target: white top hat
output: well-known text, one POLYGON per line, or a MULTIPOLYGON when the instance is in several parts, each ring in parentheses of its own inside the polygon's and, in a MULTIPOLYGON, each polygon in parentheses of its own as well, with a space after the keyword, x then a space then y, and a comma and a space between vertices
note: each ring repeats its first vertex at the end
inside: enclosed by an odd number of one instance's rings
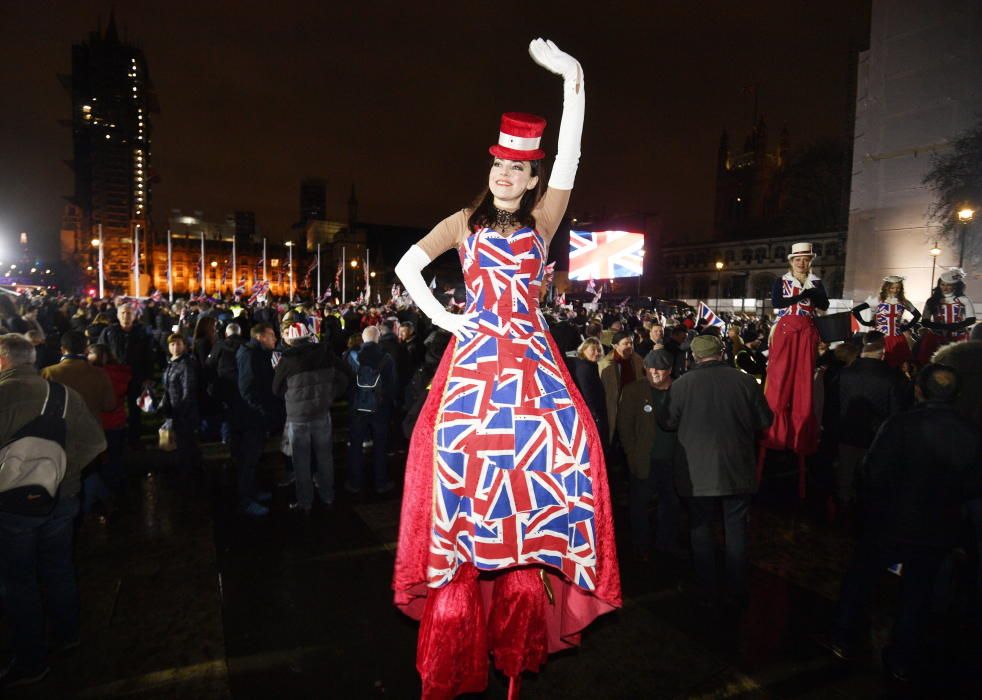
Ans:
POLYGON ((812 258, 816 257, 810 242, 800 242, 792 244, 792 245, 790 254, 786 257, 790 260, 794 257, 806 256, 812 258))
POLYGON ((951 268, 945 272, 940 277, 940 281, 947 284, 955 284, 964 280, 965 273, 962 269, 957 267, 955 268, 951 268))
POLYGON ((890 275, 892 276, 887 276, 882 279, 884 283, 892 284, 896 284, 903 283, 905 278, 901 276, 890 275))

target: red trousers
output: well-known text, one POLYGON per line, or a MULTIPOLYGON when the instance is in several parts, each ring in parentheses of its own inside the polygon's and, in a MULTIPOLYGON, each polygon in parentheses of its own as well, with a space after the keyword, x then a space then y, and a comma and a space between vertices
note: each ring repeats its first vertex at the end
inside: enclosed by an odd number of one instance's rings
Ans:
POLYGON ((428 594, 419 632, 417 651, 417 668, 422 679, 424 700, 445 700, 463 693, 478 693, 486 689, 489 671, 488 652, 493 653, 496 667, 511 679, 517 679, 524 670, 536 672, 545 661, 548 653, 546 610, 549 601, 538 567, 515 568, 494 575, 494 586, 489 609, 485 610, 478 582, 478 571, 472 564, 464 564, 450 583, 428 594))
POLYGON ((786 315, 778 321, 770 343, 765 394, 775 419, 763 438, 763 447, 775 450, 790 450, 799 455, 810 455, 816 453, 818 445, 819 427, 813 404, 813 387, 816 353, 819 336, 812 318, 806 316, 786 315))

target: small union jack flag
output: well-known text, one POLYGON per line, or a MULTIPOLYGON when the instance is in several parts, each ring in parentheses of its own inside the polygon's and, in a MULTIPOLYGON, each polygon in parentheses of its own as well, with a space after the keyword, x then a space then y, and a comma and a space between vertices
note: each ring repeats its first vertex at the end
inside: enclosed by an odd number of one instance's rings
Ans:
POLYGON ((721 319, 703 302, 699 301, 697 313, 698 319, 705 322, 709 325, 718 327, 721 329, 725 329, 725 322, 721 319))

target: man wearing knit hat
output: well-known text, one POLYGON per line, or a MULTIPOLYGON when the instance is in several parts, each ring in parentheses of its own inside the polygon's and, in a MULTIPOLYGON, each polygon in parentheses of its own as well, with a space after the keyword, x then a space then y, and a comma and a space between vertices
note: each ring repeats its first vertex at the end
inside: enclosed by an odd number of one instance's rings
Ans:
POLYGON ((657 494, 658 505, 655 550, 677 555, 680 518, 680 501, 675 488, 673 476, 676 464, 685 468, 676 433, 665 431, 658 426, 656 418, 657 410, 664 402, 672 383, 671 371, 673 364, 673 356, 661 348, 648 353, 643 361, 645 376, 624 388, 618 412, 617 428, 626 452, 630 484, 630 514, 633 539, 636 551, 642 560, 648 560, 650 543, 650 526, 648 518, 648 506, 653 495, 657 494))
POLYGON ((685 497, 689 511, 690 535, 700 603, 713 604, 716 596, 716 574, 715 547, 712 525, 717 509, 722 507, 725 525, 727 590, 732 599, 741 600, 746 596, 745 524, 751 495, 757 490, 755 471, 755 435, 772 423, 773 415, 758 384, 752 377, 723 362, 723 343, 714 335, 701 335, 691 341, 691 350, 697 365, 673 383, 659 412, 659 423, 665 430, 677 430, 680 443, 685 452, 686 468, 677 472, 676 485, 681 496, 685 497))
POLYGON ((643 361, 634 351, 633 334, 619 329, 611 338, 612 350, 599 361, 599 369, 605 394, 610 433, 608 437, 612 444, 617 426, 617 413, 623 389, 644 375, 643 361))

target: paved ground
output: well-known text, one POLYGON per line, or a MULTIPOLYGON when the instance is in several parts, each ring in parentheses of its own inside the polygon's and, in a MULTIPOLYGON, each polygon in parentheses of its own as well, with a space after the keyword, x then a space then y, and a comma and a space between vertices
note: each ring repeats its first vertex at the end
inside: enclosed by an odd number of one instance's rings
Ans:
MULTIPOLYGON (((52 676, 40 685, 9 695, 16 698, 411 698, 420 696, 414 660, 417 625, 393 609, 389 587, 400 495, 357 501, 341 492, 334 513, 317 512, 308 520, 287 510, 291 488, 276 489, 271 517, 254 521, 235 513, 227 453, 220 444, 205 447, 205 475, 191 481, 174 478, 163 455, 151 449, 133 454, 128 494, 107 524, 87 519, 78 534, 78 563, 83 602, 83 647, 52 661, 52 676)), ((601 619, 585 634, 582 648, 552 657, 542 673, 524 681, 523 698, 749 698, 982 697, 980 644, 965 633, 962 621, 938 618, 934 638, 941 641, 932 675, 920 686, 905 688, 885 683, 876 658, 888 631, 888 614, 897 583, 886 577, 875 615, 873 641, 867 657, 849 666, 834 661, 812 639, 826 627, 849 546, 848 537, 815 523, 816 518, 785 507, 795 479, 776 465, 751 514, 752 600, 743 613, 707 612, 690 603, 685 591, 690 575, 689 562, 668 557, 641 562, 623 547, 621 554, 625 607, 601 619)), ((271 443, 263 463, 263 480, 272 485, 281 474, 282 460, 271 443)), ((615 485, 619 540, 626 543, 626 493, 615 485)), ((493 674, 484 699, 505 698, 507 682, 493 674)), ((395 454, 392 460, 395 469, 405 455, 395 454)))

